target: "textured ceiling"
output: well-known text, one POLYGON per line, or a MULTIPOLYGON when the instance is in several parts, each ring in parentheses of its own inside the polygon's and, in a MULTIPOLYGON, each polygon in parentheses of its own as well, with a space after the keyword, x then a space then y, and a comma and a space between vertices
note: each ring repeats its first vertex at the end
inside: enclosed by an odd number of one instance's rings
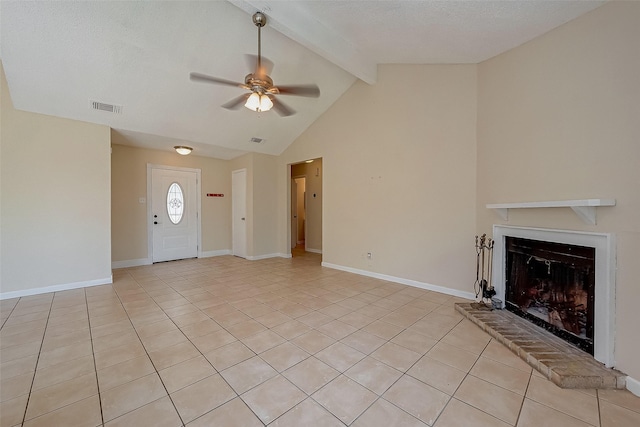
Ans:
POLYGON ((605 2, 577 1, 236 1, 115 2, 101 1, 30 2, 0 1, 0 53, 14 105, 17 109, 108 125, 117 132, 122 143, 167 150, 178 144, 193 145, 196 154, 229 159, 248 151, 280 154, 359 78, 375 85, 377 63, 478 63, 528 41, 600 5, 605 2), (242 93, 242 89, 191 82, 188 73, 195 71, 241 82, 250 70, 243 54, 256 54, 257 34, 250 15, 256 10, 263 10, 270 19, 262 34, 263 54, 276 64, 271 76, 278 85, 316 83, 321 89, 321 98, 279 97, 299 113, 284 119, 273 112, 258 114, 245 109, 230 112, 219 106, 242 93), (123 106, 121 115, 89 109, 90 99, 123 106), (265 139, 260 145, 249 141, 252 136, 265 139))

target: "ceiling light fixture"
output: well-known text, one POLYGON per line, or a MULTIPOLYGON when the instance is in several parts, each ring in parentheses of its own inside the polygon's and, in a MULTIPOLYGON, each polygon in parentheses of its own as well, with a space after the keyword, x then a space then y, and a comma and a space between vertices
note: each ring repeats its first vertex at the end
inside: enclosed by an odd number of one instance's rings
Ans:
POLYGON ((191 153, 193 149, 193 148, 186 146, 174 146, 174 148, 178 154, 183 155, 187 155, 191 153))
POLYGON ((253 111, 259 112, 268 111, 273 107, 273 103, 271 99, 267 95, 257 92, 253 92, 249 97, 245 103, 245 107, 253 111))

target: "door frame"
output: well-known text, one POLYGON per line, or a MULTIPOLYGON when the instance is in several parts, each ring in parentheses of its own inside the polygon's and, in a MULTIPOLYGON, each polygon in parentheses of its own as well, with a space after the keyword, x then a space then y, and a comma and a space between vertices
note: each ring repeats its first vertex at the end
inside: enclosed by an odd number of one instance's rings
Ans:
POLYGON ((197 257, 202 258, 201 225, 201 169, 180 167, 147 163, 147 197, 146 201, 147 209, 147 222, 148 260, 151 265, 153 262, 153 233, 152 190, 152 169, 158 169, 196 173, 196 207, 197 243, 197 257))
MULTIPOLYGON (((286 211, 287 225, 286 229, 287 247, 291 246, 291 227, 292 217, 291 219, 292 199, 291 197, 292 187, 291 183, 294 178, 301 177, 306 177, 305 188, 305 214, 307 213, 310 199, 308 185, 311 175, 320 178, 321 188, 321 195, 322 199, 321 208, 322 217, 320 224, 322 230, 320 238, 323 249, 320 250, 314 249, 309 250, 307 243, 309 234, 308 232, 309 226, 309 221, 305 221, 305 252, 324 254, 325 230, 325 206, 324 199, 325 189, 324 174, 325 158, 322 156, 308 158, 311 159, 322 159, 322 170, 318 169, 314 175, 313 170, 311 174, 293 175, 293 166, 305 162, 304 160, 287 163, 286 168, 287 177, 286 184, 287 189, 286 202, 286 211)), ((286 254, 287 259, 292 257, 292 252, 290 248, 286 254)), ((306 214, 304 219, 308 218, 306 214)))

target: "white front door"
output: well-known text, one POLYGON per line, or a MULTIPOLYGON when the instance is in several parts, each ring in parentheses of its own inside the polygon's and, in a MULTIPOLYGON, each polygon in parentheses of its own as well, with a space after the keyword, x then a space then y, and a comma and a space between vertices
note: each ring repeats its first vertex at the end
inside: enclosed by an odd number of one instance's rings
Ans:
POLYGON ((246 203, 246 169, 232 171, 232 246, 232 251, 233 255, 244 258, 247 256, 246 250, 247 238, 246 203))
POLYGON ((198 257, 198 211, 197 188, 197 170, 178 170, 163 168, 152 168, 151 177, 152 253, 152 262, 157 262, 198 257))

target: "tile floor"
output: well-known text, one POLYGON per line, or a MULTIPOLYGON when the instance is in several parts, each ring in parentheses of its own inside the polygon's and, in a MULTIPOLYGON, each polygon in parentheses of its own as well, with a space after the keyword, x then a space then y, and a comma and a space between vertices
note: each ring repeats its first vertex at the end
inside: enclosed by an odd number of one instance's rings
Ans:
POLYGON ((454 310, 455 297, 320 267, 320 255, 296 253, 295 258, 247 261, 229 256, 172 262, 113 271, 115 284, 1 301, 0 362, 0 426, 265 426, 385 426, 519 426, 640 426, 640 399, 626 391, 564 390, 556 387, 454 310))

